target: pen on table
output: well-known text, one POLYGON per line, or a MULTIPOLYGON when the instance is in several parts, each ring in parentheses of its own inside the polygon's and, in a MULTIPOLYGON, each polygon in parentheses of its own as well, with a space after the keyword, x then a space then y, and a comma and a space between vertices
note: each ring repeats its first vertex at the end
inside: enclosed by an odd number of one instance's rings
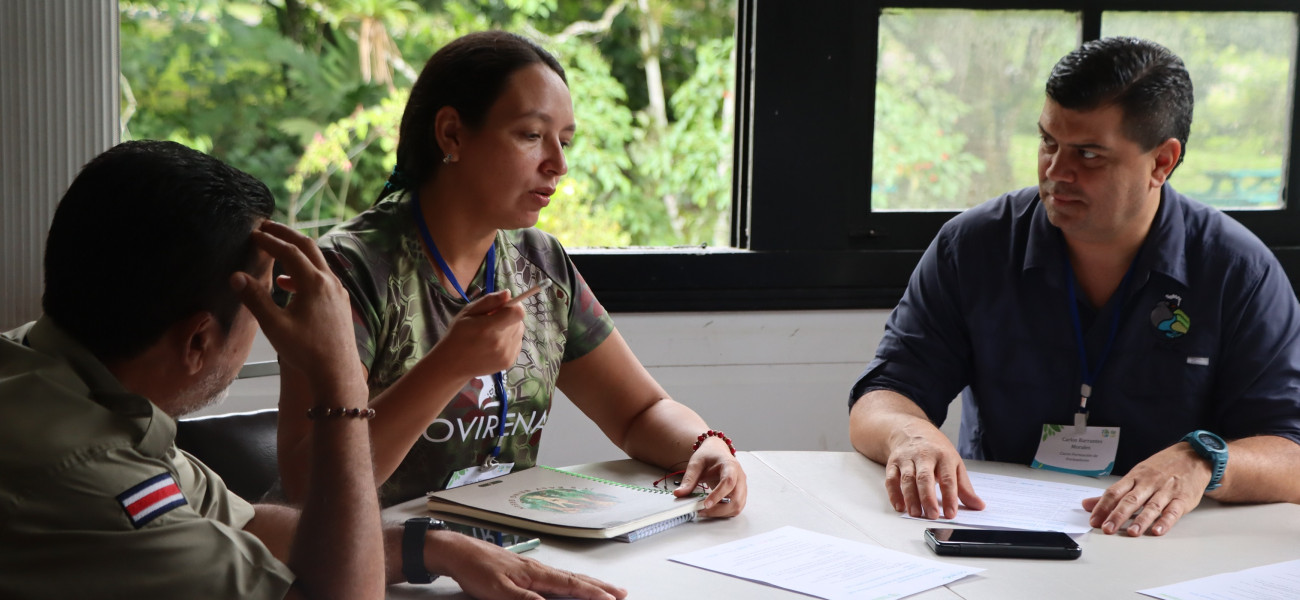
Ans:
POLYGON ((526 291, 508 301, 504 306, 508 306, 517 304, 530 297, 548 288, 553 284, 552 280, 547 279, 532 287, 526 291))

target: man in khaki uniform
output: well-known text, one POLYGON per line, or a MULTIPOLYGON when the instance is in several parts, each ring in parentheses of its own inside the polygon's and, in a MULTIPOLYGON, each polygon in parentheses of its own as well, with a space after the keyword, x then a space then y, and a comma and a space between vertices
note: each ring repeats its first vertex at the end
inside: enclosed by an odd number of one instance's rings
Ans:
POLYGON ((0 338, 0 598, 382 598, 385 582, 447 574, 475 597, 541 598, 527 589, 593 599, 623 597, 622 589, 548 567, 467 536, 433 529, 409 540, 404 554, 402 527, 382 528, 371 467, 366 388, 353 347, 347 295, 311 239, 267 219, 274 204, 268 189, 255 179, 208 156, 169 142, 126 142, 93 159, 74 180, 55 213, 46 248, 45 316, 0 338), (280 356, 281 371, 294 373, 315 405, 307 414, 281 414, 280 418, 312 419, 309 492, 301 509, 251 504, 230 492, 215 473, 174 446, 175 418, 219 400, 246 358, 259 325, 280 356), (272 259, 279 262, 285 274, 276 283, 295 293, 286 307, 277 307, 270 299, 272 259))
POLYGON ((10 343, 0 343, 0 404, 8 415, 0 424, 0 508, 7 518, 0 522, 0 597, 86 597, 99 590, 108 595, 129 589, 176 597, 199 586, 215 597, 283 598, 295 575, 252 534, 242 529, 254 517, 254 506, 227 491, 222 480, 201 463, 174 447, 175 421, 150 401, 127 391, 100 361, 45 316, 38 321, 4 335, 10 343), (144 482, 153 490, 132 501, 130 490, 144 482))

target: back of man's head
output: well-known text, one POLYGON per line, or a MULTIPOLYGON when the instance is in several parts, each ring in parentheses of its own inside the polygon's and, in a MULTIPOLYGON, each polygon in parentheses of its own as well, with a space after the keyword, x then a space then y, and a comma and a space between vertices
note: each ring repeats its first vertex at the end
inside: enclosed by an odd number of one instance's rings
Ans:
POLYGON ((116 145, 84 166, 57 207, 47 241, 45 256, 45 289, 42 302, 45 314, 105 362, 134 358, 158 340, 169 327, 203 310, 211 313, 229 330, 240 302, 227 283, 232 272, 251 269, 256 255, 249 236, 257 219, 269 217, 275 202, 266 186, 253 177, 200 152, 172 142, 134 141, 116 145))
POLYGON ((1192 82, 1182 60, 1169 50, 1156 43, 1132 37, 1112 37, 1088 42, 1063 58, 1055 65, 1046 85, 1047 96, 1065 109, 1087 111, 1112 105, 1120 106, 1123 110, 1125 134, 1147 152, 1169 138, 1178 139, 1182 146, 1181 162, 1186 155, 1194 102, 1192 82))

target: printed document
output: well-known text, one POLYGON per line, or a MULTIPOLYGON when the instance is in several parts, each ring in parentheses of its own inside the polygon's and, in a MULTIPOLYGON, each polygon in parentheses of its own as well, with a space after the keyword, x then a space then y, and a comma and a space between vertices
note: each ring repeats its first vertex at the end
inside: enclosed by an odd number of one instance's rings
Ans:
MULTIPOLYGON (((934 523, 948 523, 987 528, 1059 531, 1069 534, 1080 534, 1090 531, 1089 514, 1081 505, 1083 499, 1100 496, 1105 489, 974 472, 968 472, 976 493, 986 502, 986 509, 978 511, 960 507, 955 519, 934 519, 934 523)), ((914 518, 904 513, 906 518, 914 518)))
POLYGON ((926 559, 880 547, 786 526, 767 533, 672 557, 672 561, 829 600, 855 600, 900 598, 947 584, 983 570, 926 559))
POLYGON ((1300 597, 1300 559, 1240 571, 1211 576, 1138 592, 1145 595, 1166 600, 1293 600, 1300 597))

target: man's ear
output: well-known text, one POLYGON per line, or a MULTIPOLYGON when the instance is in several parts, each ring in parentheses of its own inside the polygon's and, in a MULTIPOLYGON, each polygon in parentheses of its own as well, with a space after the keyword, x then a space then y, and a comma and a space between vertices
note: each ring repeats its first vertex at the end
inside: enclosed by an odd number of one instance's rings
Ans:
POLYGON ((215 360, 222 351, 226 333, 215 315, 206 311, 201 311, 173 325, 168 335, 177 350, 176 354, 180 359, 180 366, 186 375, 193 376, 201 372, 207 362, 215 360))
POLYGON ((1157 146, 1153 151, 1154 163, 1151 178, 1152 187, 1160 187, 1166 182, 1173 170, 1177 165, 1182 153, 1181 142, 1175 138, 1169 138, 1157 146))
POLYGON ((435 116, 434 129, 434 136, 444 156, 435 157, 440 161, 447 155, 451 155, 453 162, 460 157, 465 128, 458 111, 450 106, 443 106, 435 116))

